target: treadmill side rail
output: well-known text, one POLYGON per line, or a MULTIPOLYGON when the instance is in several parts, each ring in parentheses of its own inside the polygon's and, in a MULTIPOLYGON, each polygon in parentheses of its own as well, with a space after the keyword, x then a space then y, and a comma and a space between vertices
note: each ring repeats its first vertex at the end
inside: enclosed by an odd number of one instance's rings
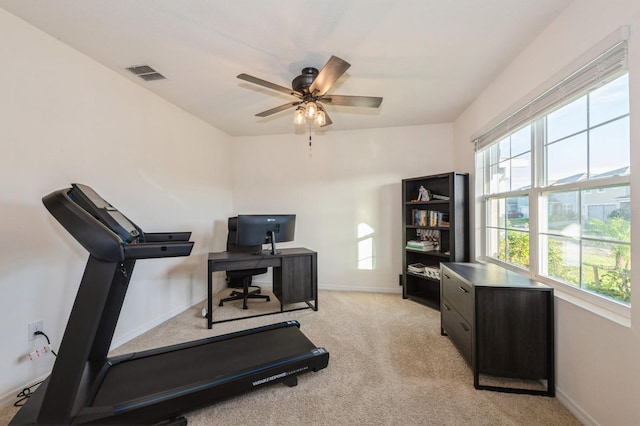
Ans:
POLYGON ((329 353, 323 348, 309 347, 313 345, 297 327, 286 328, 286 322, 283 327, 263 327, 247 330, 241 334, 233 333, 188 343, 186 347, 168 347, 165 352, 152 350, 128 359, 121 355, 119 362, 108 362, 112 371, 108 371, 92 403, 75 416, 78 423, 92 423, 113 422, 125 424, 160 421, 238 394, 250 391, 259 387, 281 383, 289 386, 297 381, 297 375, 318 371, 328 366, 329 353), (152 386, 157 392, 136 391, 131 389, 140 385, 141 379, 137 362, 152 370, 155 363, 159 371, 174 369, 173 361, 187 364, 180 373, 181 377, 178 381, 168 373, 165 377, 156 370, 152 386), (250 363, 245 362, 233 368, 223 362, 229 353, 234 353, 248 343, 255 347, 252 353, 254 360, 250 363), (277 344, 285 338, 301 351, 289 348, 284 358, 278 354, 282 351, 275 347, 269 347, 269 343, 277 344), (213 365, 203 365, 198 362, 198 352, 203 352, 213 365), (262 358, 269 358, 272 351, 276 357, 268 362, 262 362, 262 358), (265 348, 266 352, 260 353, 260 348, 265 348))

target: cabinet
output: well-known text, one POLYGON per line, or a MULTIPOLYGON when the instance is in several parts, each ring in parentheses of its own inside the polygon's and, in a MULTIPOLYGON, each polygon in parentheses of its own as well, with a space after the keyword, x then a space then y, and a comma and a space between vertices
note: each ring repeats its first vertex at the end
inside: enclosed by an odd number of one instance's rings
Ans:
POLYGON ((555 396, 554 343, 554 304, 552 288, 495 265, 474 263, 441 263, 441 330, 443 335, 448 335, 473 370, 475 388, 516 393, 524 393, 551 396, 555 396))
POLYGON ((402 216, 403 254, 402 258, 403 270, 401 280, 403 298, 416 301, 436 309, 440 309, 440 262, 464 262, 469 260, 469 242, 468 173, 451 172, 442 174, 405 179, 402 182, 402 216))
POLYGON ((304 249, 298 249, 299 253, 291 253, 281 259, 281 267, 273 269, 273 290, 274 294, 283 305, 317 300, 317 253, 304 249))

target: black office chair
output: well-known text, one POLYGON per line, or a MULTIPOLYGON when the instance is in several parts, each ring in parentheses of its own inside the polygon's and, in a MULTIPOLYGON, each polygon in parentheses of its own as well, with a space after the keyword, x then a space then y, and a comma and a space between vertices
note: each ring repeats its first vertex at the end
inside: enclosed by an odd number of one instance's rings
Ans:
MULTIPOLYGON (((270 296, 260 294, 261 290, 260 287, 251 285, 253 276, 263 274, 267 272, 267 268, 261 268, 257 269, 226 271, 227 279, 226 279, 228 287, 242 288, 242 291, 232 291, 229 297, 220 300, 219 306, 223 306, 224 302, 239 300, 243 300, 243 309, 248 309, 247 302, 248 299, 265 299, 268 303, 270 296)), ((242 252, 256 252, 261 250, 262 246, 242 247, 236 245, 237 219, 235 216, 228 219, 228 226, 227 251, 242 252)))

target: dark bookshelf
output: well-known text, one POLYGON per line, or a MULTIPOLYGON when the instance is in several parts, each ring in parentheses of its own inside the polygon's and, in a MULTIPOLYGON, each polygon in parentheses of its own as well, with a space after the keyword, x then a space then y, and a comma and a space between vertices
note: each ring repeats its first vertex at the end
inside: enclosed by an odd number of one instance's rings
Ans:
POLYGON ((403 298, 410 299, 436 309, 440 309, 440 282, 439 278, 409 271, 409 265, 419 264, 438 269, 441 262, 469 262, 469 177, 467 173, 451 172, 402 180, 402 222, 403 247, 402 264, 403 270, 401 278, 403 298), (420 199, 420 187, 428 190, 427 201, 420 199), (424 249, 407 246, 416 243, 425 245, 424 249), (434 242, 438 242, 436 246, 430 245, 434 242))

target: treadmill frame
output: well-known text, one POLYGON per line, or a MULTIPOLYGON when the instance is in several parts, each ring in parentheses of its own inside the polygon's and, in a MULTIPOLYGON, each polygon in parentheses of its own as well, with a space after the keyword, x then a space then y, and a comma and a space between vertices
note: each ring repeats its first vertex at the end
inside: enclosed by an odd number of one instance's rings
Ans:
MULTIPOLYGON (((12 420, 10 424, 81 424, 90 423, 149 424, 171 419, 199 407, 264 385, 283 382, 290 386, 295 386, 298 374, 323 369, 328 365, 329 354, 325 349, 315 347, 299 330, 299 323, 291 321, 111 358, 107 356, 134 267, 137 259, 182 256, 188 256, 193 246, 189 232, 145 234, 143 241, 128 245, 100 219, 98 212, 89 212, 71 199, 69 194, 80 190, 84 186, 74 184, 72 188, 60 190, 43 197, 43 202, 52 215, 90 252, 89 257, 51 374, 33 394, 12 420), (112 368, 119 364, 174 353, 209 344, 214 352, 216 346, 243 336, 266 336, 283 327, 296 327, 295 337, 305 350, 266 364, 247 365, 242 372, 232 376, 205 377, 197 383, 189 384, 176 389, 161 389, 135 400, 107 406, 93 406, 93 402, 112 368)), ((107 203, 110 210, 116 210, 107 203)))

